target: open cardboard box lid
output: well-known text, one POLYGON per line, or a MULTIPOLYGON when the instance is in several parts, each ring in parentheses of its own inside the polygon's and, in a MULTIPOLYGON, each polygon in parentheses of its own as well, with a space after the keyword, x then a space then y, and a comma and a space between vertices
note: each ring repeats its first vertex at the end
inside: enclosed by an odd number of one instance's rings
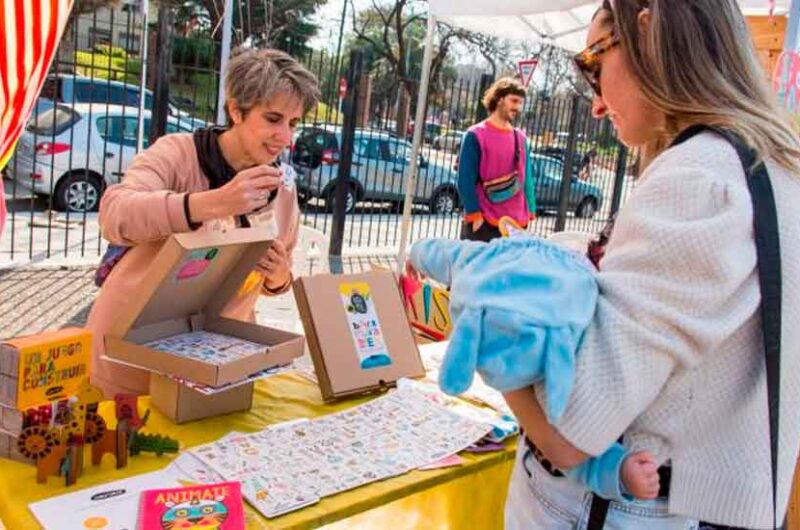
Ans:
MULTIPOLYGON (((376 272, 347 275, 321 275, 299 278, 294 285, 294 291, 323 398, 327 401, 350 395, 359 394, 391 386, 401 377, 421 377, 425 375, 425 370, 413 335, 406 316, 396 277, 392 272, 376 272), (391 363, 369 366, 359 354, 356 339, 350 329, 353 323, 344 292, 355 288, 365 288, 372 302, 380 332, 380 336, 391 363)), ((371 313, 364 313, 364 319, 371 313)))
MULTIPOLYGON (((264 227, 230 229, 225 232, 215 231, 174 234, 165 243, 151 264, 146 275, 127 304, 117 308, 115 321, 105 338, 107 357, 164 373, 168 373, 214 386, 236 381, 258 371, 287 362, 303 353, 303 336, 225 318, 219 315, 229 300, 237 293, 270 245, 274 232, 264 227), (264 352, 219 366, 151 349, 142 344, 155 339, 201 329, 230 335, 267 345, 264 352)), ((257 289, 261 286, 257 282, 250 287, 257 289)))

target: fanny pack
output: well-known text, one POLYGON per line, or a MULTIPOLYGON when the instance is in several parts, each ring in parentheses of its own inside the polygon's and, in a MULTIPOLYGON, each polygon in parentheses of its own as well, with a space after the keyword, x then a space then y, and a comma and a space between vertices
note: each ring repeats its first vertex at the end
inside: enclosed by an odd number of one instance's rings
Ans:
MULTIPOLYGON (((487 181, 479 181, 489 202, 497 204, 504 202, 514 197, 521 189, 518 169, 516 169, 510 173, 487 181)), ((520 149, 517 129, 513 130, 515 147, 514 156, 514 167, 518 168, 520 157, 520 149)))
POLYGON ((109 245, 101 260, 100 264, 95 272, 94 282, 97 287, 101 287, 113 269, 121 260, 131 247, 116 245, 109 245))

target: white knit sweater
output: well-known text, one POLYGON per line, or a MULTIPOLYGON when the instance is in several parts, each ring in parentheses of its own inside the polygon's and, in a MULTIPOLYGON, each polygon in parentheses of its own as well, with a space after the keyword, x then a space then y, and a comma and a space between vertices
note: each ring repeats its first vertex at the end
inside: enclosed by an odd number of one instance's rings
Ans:
MULTIPOLYGON (((627 446, 652 450, 660 461, 672 460, 670 512, 722 524, 758 528, 773 528, 765 367, 758 305, 760 300, 750 198, 742 167, 732 146, 713 133, 705 133, 665 152, 650 165, 620 213, 598 276, 601 294, 594 320, 588 329, 578 355, 577 382, 568 410, 556 428, 577 447, 591 454, 599 454, 624 433, 627 446)), ((779 479, 779 521, 785 516, 800 440, 800 177, 773 163, 767 163, 778 207, 783 274, 782 367, 779 479)))

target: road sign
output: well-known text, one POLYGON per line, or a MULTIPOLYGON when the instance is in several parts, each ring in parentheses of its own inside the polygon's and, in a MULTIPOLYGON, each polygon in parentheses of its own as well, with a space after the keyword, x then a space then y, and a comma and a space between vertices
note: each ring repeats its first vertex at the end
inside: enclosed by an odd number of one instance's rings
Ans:
POLYGON ((339 98, 344 98, 346 94, 347 88, 347 82, 345 78, 341 78, 339 84, 339 98))
POLYGON ((538 64, 538 59, 526 59, 518 61, 518 71, 522 82, 526 88, 529 86, 532 79, 533 74, 538 64))

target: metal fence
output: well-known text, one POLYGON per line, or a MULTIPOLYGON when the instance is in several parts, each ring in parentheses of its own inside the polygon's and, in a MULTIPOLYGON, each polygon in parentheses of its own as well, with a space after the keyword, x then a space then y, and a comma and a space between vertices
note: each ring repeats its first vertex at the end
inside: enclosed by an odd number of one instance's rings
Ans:
MULTIPOLYGON (((77 257, 93 260, 106 249, 98 228, 96 209, 105 186, 118 182, 139 149, 138 138, 141 129, 145 149, 161 115, 164 132, 188 132, 214 122, 219 82, 219 44, 211 38, 175 34, 173 25, 151 23, 145 38, 145 16, 134 7, 125 4, 72 16, 35 112, 3 177, 9 212, 8 228, 0 244, 0 263, 77 257), (156 113, 160 94, 170 94, 165 113, 156 113), (139 105, 144 85, 144 109, 139 105)), ((391 72, 369 64, 355 74, 346 94, 359 93, 352 108, 354 123, 351 171, 347 180, 343 217, 335 222, 336 187, 344 146, 342 81, 352 70, 349 60, 321 51, 300 49, 287 42, 293 53, 320 79, 323 95, 321 104, 306 117, 284 159, 296 169, 303 223, 340 239, 345 251, 391 252, 399 245, 403 200, 407 181, 413 124, 402 117, 414 115, 416 83, 396 79, 391 72)), ((599 231, 619 205, 630 186, 630 160, 607 122, 592 120, 589 101, 581 96, 531 91, 517 125, 525 131, 539 166, 535 174, 539 213, 530 230, 544 236, 556 230, 599 231), (561 184, 564 165, 570 168, 569 186, 561 184)), ((457 156, 462 132, 485 116, 479 101, 491 78, 479 75, 472 78, 437 77, 428 100, 420 168, 414 198, 411 237, 458 237, 462 214, 457 191, 457 156)))
MULTIPOLYGON (((590 100, 574 93, 555 96, 531 91, 517 125, 525 131, 532 154, 538 213, 537 219, 531 223, 530 232, 545 236, 557 230, 600 231, 619 207, 631 185, 632 160, 627 150, 619 143, 609 122, 592 119, 590 100), (565 166, 569 167, 569 184, 561 186, 565 166)), ((401 218, 409 167, 413 121, 407 128, 398 123, 398 115, 413 115, 413 97, 404 97, 402 85, 392 79, 391 74, 377 70, 370 72, 366 69, 360 78, 356 107, 353 156, 345 195, 344 246, 394 249, 399 245, 401 218), (411 101, 406 113, 401 107, 407 99, 411 101)), ((427 237, 458 237, 463 214, 457 190, 459 149, 465 129, 486 117, 480 99, 493 79, 481 76, 474 79, 453 79, 441 82, 432 91, 428 100, 419 172, 416 184, 410 234, 411 240, 427 237)), ((305 222, 328 233, 332 229, 344 134, 341 116, 335 112, 311 116, 299 130, 292 148, 291 159, 300 176, 299 182, 305 222)))

